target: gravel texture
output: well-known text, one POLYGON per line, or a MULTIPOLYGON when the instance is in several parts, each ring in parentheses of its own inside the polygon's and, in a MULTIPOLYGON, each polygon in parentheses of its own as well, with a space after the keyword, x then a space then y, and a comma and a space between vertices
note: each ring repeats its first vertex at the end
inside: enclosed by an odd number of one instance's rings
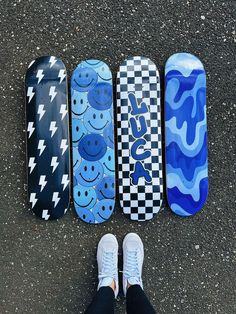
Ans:
MULTIPOLYGON (((236 1, 152 0, 89 1, 79 0, 33 0, 4 1, 0 0, 0 98, 1 102, 0 163, 1 168, 0 179, 0 229, 0 313, 83 313, 95 291, 97 282, 96 245, 103 234, 111 232, 117 235, 120 245, 125 234, 131 231, 139 233, 145 245, 144 287, 146 292, 158 313, 203 314, 214 313, 231 314, 236 313, 236 196, 235 188, 236 153, 235 53, 236 35, 235 31, 236 1), (208 99, 209 167, 210 190, 208 200, 204 209, 194 217, 185 219, 175 216, 166 205, 152 221, 140 224, 126 220, 118 206, 112 218, 108 223, 97 226, 90 226, 78 221, 72 209, 59 221, 46 223, 36 218, 28 208, 25 189, 26 179, 25 161, 24 74, 31 60, 42 55, 56 55, 64 60, 70 76, 73 69, 81 60, 93 57, 106 61, 115 74, 121 61, 129 55, 144 55, 150 58, 157 64, 163 79, 163 70, 166 59, 172 54, 179 51, 187 51, 196 54, 203 62, 207 71, 208 99)), ((116 305, 116 313, 124 313, 125 300, 121 294, 116 305)))

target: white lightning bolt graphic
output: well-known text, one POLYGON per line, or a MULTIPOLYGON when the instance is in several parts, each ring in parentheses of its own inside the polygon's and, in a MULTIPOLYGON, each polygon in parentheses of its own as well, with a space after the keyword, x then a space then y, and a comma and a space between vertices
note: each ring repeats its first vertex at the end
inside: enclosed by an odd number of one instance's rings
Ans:
POLYGON ((42 192, 47 183, 46 178, 46 176, 45 175, 41 175, 39 180, 39 184, 41 187, 40 192, 42 192))
POLYGON ((58 76, 60 79, 60 81, 59 83, 60 85, 66 76, 65 70, 63 69, 62 68, 59 72, 58 76))
POLYGON ((62 156, 64 154, 68 147, 67 143, 67 139, 63 139, 62 138, 60 147, 62 150, 62 156))
POLYGON ((50 66, 50 68, 55 64, 57 60, 56 59, 54 56, 51 56, 49 60, 50 66))
POLYGON ((33 87, 28 87, 27 93, 27 97, 29 97, 28 103, 30 103, 30 102, 35 94, 33 91, 33 87))
POLYGON ((38 85, 44 76, 43 71, 44 70, 38 70, 37 73, 36 77, 38 78, 38 83, 37 83, 38 85))
POLYGON ((69 183, 70 181, 68 179, 69 175, 68 177, 68 174, 63 174, 61 184, 63 184, 63 191, 64 191, 66 187, 69 183))
POLYGON ((37 164, 33 161, 35 161, 35 157, 30 157, 29 160, 28 167, 30 167, 30 172, 31 174, 33 170, 36 165, 37 164))
POLYGON ((28 68, 30 68, 33 64, 35 61, 34 59, 29 65, 28 68))
POLYGON ((29 122, 28 125, 27 130, 29 133, 28 139, 29 138, 30 138, 33 133, 35 129, 34 126, 34 122, 29 122))
POLYGON ((42 218, 46 220, 48 220, 50 216, 48 213, 48 210, 43 210, 42 214, 42 218))
POLYGON ((49 131, 53 132, 51 134, 51 136, 52 138, 58 128, 56 126, 56 121, 51 121, 49 129, 49 131))
POLYGON ((61 120, 63 120, 67 113, 67 109, 65 108, 67 108, 66 104, 61 104, 60 111, 61 116, 62 114, 61 120))
POLYGON ((46 111, 45 109, 44 111, 44 104, 39 104, 37 113, 39 114, 39 121, 40 121, 46 111))
POLYGON ((59 163, 58 161, 57 163, 57 158, 55 155, 53 158, 52 156, 51 163, 52 168, 53 166, 52 174, 54 172, 57 167, 59 163))
POLYGON ((32 209, 34 207, 38 199, 36 197, 36 193, 31 193, 30 196, 30 201, 32 204, 32 209))
POLYGON ((44 140, 39 140, 38 144, 38 148, 40 151, 39 155, 40 157, 46 147, 46 145, 44 145, 45 140, 44 142, 44 140))
POLYGON ((56 87, 54 86, 52 86, 50 87, 49 96, 51 96, 51 101, 49 102, 52 102, 55 97, 57 93, 58 92, 55 92, 56 87))
POLYGON ((54 192, 53 195, 52 200, 54 203, 54 209, 56 207, 60 199, 59 196, 59 192, 54 192))

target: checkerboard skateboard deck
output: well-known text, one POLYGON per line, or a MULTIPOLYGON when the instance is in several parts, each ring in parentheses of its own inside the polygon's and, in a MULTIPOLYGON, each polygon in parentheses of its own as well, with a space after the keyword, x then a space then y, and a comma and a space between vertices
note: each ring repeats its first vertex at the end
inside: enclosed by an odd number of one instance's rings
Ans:
POLYGON ((74 71, 71 80, 72 139, 73 145, 73 166, 74 184, 73 191, 74 205, 76 212, 80 219, 87 223, 94 224, 102 223, 108 220, 111 216, 113 212, 115 204, 115 174, 113 109, 112 82, 112 75, 110 69, 104 62, 97 60, 87 60, 80 63, 74 71))
POLYGON ((182 216, 190 216, 196 214, 204 205, 206 201, 208 193, 208 172, 207 133, 206 110, 206 76, 204 68, 199 59, 188 53, 176 53, 169 58, 165 67, 165 123, 166 145, 166 166, 167 196, 169 205, 173 212, 182 216))
POLYGON ((68 117, 67 78, 65 66, 61 60, 53 56, 45 56, 35 60, 30 64, 25 77, 26 119, 27 136, 28 196, 33 212, 39 217, 46 220, 51 220, 59 218, 63 216, 67 210, 69 203, 69 185, 70 181, 69 174, 69 148, 68 125, 68 117))
POLYGON ((142 221, 151 219, 160 209, 162 202, 163 185, 162 178, 161 116, 160 107, 160 83, 159 74, 157 68, 153 62, 147 58, 138 56, 126 59, 120 66, 117 76, 117 122, 118 150, 119 184, 119 191, 120 203, 124 213, 127 216, 132 220, 142 221))

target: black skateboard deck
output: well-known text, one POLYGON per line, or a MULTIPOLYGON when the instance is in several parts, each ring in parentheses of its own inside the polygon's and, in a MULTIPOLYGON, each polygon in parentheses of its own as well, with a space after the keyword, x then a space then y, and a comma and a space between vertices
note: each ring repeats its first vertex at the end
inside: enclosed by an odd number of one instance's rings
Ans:
POLYGON ((28 188, 28 196, 33 212, 39 217, 45 220, 52 220, 62 217, 68 209, 70 188, 69 142, 68 121, 68 103, 67 80, 66 68, 61 60, 53 56, 45 56, 35 60, 30 64, 26 74, 25 81, 26 115, 27 144, 28 188))

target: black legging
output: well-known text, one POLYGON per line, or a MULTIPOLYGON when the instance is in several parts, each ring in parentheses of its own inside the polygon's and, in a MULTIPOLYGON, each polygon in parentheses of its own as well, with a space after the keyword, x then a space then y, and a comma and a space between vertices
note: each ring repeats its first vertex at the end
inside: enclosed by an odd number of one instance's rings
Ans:
MULTIPOLYGON (((127 291, 126 300, 126 308, 127 314, 154 314, 156 313, 154 309, 150 303, 141 287, 138 285, 134 285, 129 287, 127 291)), ((111 287, 101 287, 96 294, 84 314, 114 314, 114 293, 111 287)))

